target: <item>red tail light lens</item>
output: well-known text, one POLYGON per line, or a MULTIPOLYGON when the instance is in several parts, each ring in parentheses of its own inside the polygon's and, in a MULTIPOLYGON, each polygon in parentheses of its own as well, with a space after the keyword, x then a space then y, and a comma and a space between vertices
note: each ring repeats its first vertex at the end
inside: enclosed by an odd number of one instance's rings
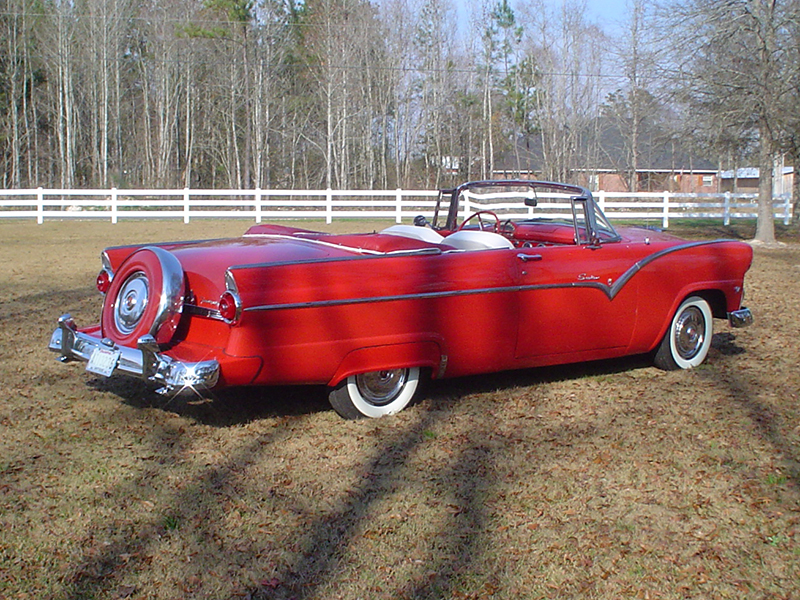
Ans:
POLYGON ((222 295, 219 301, 219 310, 220 316, 228 322, 232 322, 237 319, 239 310, 239 302, 235 295, 229 291, 225 291, 222 295))
POLYGON ((111 285, 111 279, 110 275, 107 270, 102 270, 98 275, 96 279, 96 286, 100 293, 105 295, 109 289, 111 285))

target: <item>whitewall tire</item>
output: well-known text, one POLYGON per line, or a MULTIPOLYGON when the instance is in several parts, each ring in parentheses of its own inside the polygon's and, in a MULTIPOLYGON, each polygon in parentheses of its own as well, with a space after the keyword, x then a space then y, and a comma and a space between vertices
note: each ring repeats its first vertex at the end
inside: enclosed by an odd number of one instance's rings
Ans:
POLYGON ((419 382, 420 368, 389 369, 350 376, 332 389, 329 395, 329 401, 336 412, 345 419, 377 418, 397 413, 407 406, 416 392, 419 382))
POLYGON ((688 369, 696 367, 704 361, 711 345, 713 330, 712 322, 713 318, 710 306, 706 300, 698 296, 692 296, 682 302, 672 319, 670 325, 655 354, 654 362, 657 367, 666 370, 688 369))

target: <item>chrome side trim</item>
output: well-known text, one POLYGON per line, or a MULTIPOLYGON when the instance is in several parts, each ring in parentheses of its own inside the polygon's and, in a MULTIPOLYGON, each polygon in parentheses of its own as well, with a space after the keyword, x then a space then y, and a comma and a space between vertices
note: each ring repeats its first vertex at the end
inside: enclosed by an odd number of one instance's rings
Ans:
MULTIPOLYGON (((649 256, 635 263, 615 282, 611 285, 602 282, 589 280, 551 284, 537 284, 491 288, 479 288, 468 290, 452 290, 437 292, 401 294, 396 295, 369 297, 361 297, 307 302, 274 304, 246 307, 242 311, 263 311, 327 307, 378 302, 439 298, 498 293, 519 292, 565 288, 594 288, 604 293, 612 301, 636 273, 657 259, 675 252, 696 247, 730 241, 728 240, 715 240, 688 243, 664 249, 649 256)), ((519 252, 516 257, 525 262, 524 256, 530 256, 530 260, 537 261, 542 259, 540 254, 528 255, 519 252)), ((330 258, 321 260, 303 261, 297 262, 330 262, 330 258)), ((236 266, 229 269, 248 268, 251 266, 236 266)))
POLYGON ((397 301, 415 299, 424 299, 452 297, 492 293, 500 293, 515 292, 524 289, 533 289, 551 286, 507 286, 509 287, 487 288, 468 290, 433 292, 414 294, 407 294, 373 297, 351 298, 335 300, 275 304, 247 307, 243 309, 244 312, 281 310, 307 308, 333 307, 354 304, 360 304, 397 301))
POLYGON ((119 359, 114 371, 137 378, 151 381, 164 386, 157 391, 168 394, 212 388, 218 383, 220 368, 218 361, 212 359, 198 362, 182 362, 160 353, 155 338, 149 335, 144 336, 138 340, 137 348, 116 345, 111 340, 103 339, 78 331, 74 321, 68 313, 58 319, 58 326, 51 335, 49 350, 59 353, 58 361, 65 362, 76 360, 88 362, 95 350, 102 347, 119 351, 119 359))
POLYGON ((212 309, 190 304, 185 304, 182 311, 186 314, 223 321, 224 320, 217 309, 212 309))
POLYGON ((743 308, 728 313, 728 320, 731 327, 736 328, 740 328, 750 326, 753 322, 753 316, 751 310, 746 307, 741 307, 743 308))

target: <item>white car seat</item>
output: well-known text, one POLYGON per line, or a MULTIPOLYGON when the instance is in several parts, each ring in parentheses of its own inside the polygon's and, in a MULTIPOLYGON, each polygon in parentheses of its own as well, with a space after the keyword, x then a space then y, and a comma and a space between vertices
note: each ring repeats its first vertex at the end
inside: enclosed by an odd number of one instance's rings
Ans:
POLYGON ((467 250, 494 249, 513 249, 514 247, 511 241, 502 235, 488 231, 471 230, 464 229, 455 232, 445 238, 442 243, 458 249, 467 250))
POLYGON ((442 243, 444 239, 442 235, 432 229, 425 227, 421 227, 409 225, 395 225, 381 231, 380 234, 392 235, 414 239, 430 243, 437 244, 442 243))

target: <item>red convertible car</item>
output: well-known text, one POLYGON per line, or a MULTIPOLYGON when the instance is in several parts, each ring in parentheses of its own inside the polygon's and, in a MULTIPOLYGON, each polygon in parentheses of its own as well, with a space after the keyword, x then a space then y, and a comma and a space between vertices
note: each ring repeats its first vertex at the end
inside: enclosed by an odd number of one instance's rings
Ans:
POLYGON ((378 233, 339 235, 270 224, 254 225, 240 238, 107 248, 96 284, 105 297, 100 323, 80 329, 68 314, 61 317, 48 346, 64 361, 85 360, 89 371, 104 376, 120 373, 156 382, 164 393, 248 385, 327 384, 333 408, 345 418, 378 417, 401 411, 415 395, 421 376, 440 378, 650 353, 656 365, 667 370, 697 367, 706 357, 712 340, 712 318, 727 319, 734 328, 752 323, 751 311, 743 306, 743 280, 752 260, 752 247, 737 241, 687 241, 645 228, 613 229, 587 189, 564 184, 532 181, 482 181, 441 192, 431 221, 419 216, 413 225, 394 225, 378 233))

